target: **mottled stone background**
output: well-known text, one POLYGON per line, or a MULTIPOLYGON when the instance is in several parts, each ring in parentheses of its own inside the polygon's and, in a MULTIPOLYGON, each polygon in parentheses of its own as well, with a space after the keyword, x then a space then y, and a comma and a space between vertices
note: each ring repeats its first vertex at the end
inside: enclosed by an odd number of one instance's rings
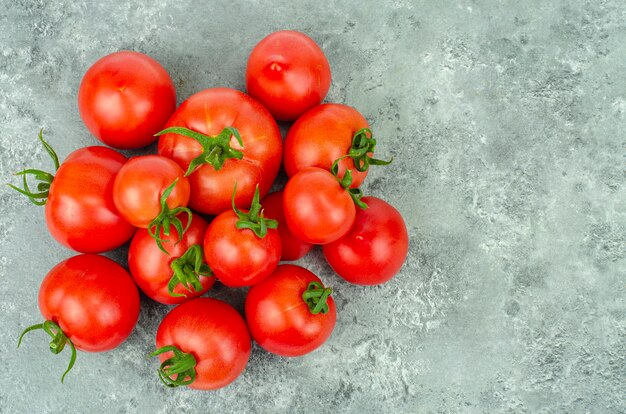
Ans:
MULTIPOLYGON (((43 211, 7 189, 0 190, 0 358, 0 413, 191 412, 239 413, 414 412, 625 413, 626 351, 626 226, 624 172, 626 165, 626 5, 622 0, 444 1, 201 1, 157 0, 131 5, 125 1, 0 1, 0 168, 3 183, 13 180, 10 174, 26 166, 49 167, 50 163, 35 137, 41 127, 62 158, 78 147, 96 144, 78 117, 76 94, 82 74, 99 57, 122 48, 142 51, 158 59, 175 79, 179 102, 205 87, 226 86, 243 89, 246 58, 256 42, 272 31, 289 28, 306 32, 324 48, 332 67, 333 83, 326 101, 354 105, 367 117, 379 139, 378 155, 396 157, 391 167, 372 170, 363 190, 392 202, 404 215, 410 234, 410 253, 400 275, 384 286, 369 288, 351 286, 335 277, 318 250, 301 262, 335 287, 340 321, 327 345, 307 357, 286 360, 255 348, 246 371, 231 387, 214 392, 166 389, 156 378, 157 361, 146 361, 159 322, 168 309, 142 297, 142 312, 135 332, 119 349, 103 354, 81 354, 65 385, 58 382, 70 355, 51 356, 44 333, 32 334, 18 352, 15 348, 19 331, 40 320, 36 299, 40 280, 54 264, 74 254, 55 243, 46 230, 43 211)), ((243 292, 220 288, 210 294, 242 307, 243 292)), ((124 262, 125 249, 110 254, 124 262)))

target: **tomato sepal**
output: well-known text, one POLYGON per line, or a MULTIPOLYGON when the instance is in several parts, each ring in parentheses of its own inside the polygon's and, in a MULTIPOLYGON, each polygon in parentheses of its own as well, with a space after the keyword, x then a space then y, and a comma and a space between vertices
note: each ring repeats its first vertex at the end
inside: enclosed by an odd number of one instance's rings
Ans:
POLYGON ((192 217, 192 213, 190 209, 182 206, 172 209, 171 210, 167 204, 167 199, 178 182, 178 178, 176 178, 173 183, 168 186, 162 194, 160 198, 161 211, 159 215, 150 222, 147 228, 149 234, 156 242, 160 250, 169 255, 167 251, 163 246, 163 241, 169 241, 160 237, 161 232, 166 236, 170 236, 170 227, 174 226, 178 233, 178 239, 176 243, 181 242, 183 235, 188 229, 191 223, 192 217), (185 213, 188 217, 187 224, 183 229, 182 221, 176 216, 181 213, 185 213))
POLYGON ((307 289, 303 292, 302 297, 303 301, 307 304, 310 312, 315 315, 320 313, 324 314, 328 313, 329 309, 327 302, 328 297, 332 294, 332 288, 326 287, 320 282, 313 281, 308 284, 307 289))
POLYGON ((54 355, 61 353, 67 344, 69 344, 71 351, 70 361, 66 370, 61 377, 61 383, 64 383, 64 379, 73 367, 75 363, 77 355, 76 349, 73 343, 56 323, 50 320, 47 320, 42 323, 30 326, 23 331, 18 340, 17 348, 19 348, 25 334, 32 331, 41 329, 53 338, 50 343, 50 350, 54 355))
POLYGON ((338 172, 338 164, 341 160, 348 156, 343 156, 334 161, 331 167, 331 172, 335 177, 341 186, 346 190, 353 200, 356 205, 362 209, 367 209, 367 204, 362 201, 363 193, 360 188, 350 188, 352 181, 352 170, 346 169, 343 177, 339 179, 338 172))
POLYGON ((148 355, 148 359, 167 352, 173 352, 174 356, 163 361, 157 371, 160 379, 165 385, 171 388, 192 384, 196 378, 196 368, 197 362, 193 354, 184 352, 174 345, 168 345, 160 348, 148 355))
POLYGON ((353 160, 356 170, 360 172, 368 171, 369 165, 389 165, 393 160, 393 156, 389 161, 373 158, 368 154, 373 153, 376 146, 376 139, 373 138, 373 134, 369 128, 362 128, 355 132, 348 155, 353 160))
POLYGON ((257 237, 262 238, 266 236, 268 229, 278 229, 278 221, 273 219, 265 218, 262 207, 260 203, 260 196, 259 187, 257 184, 251 206, 247 213, 240 211, 235 204, 235 197, 237 186, 236 182, 235 185, 231 200, 233 210, 239 219, 236 223, 236 229, 251 229, 257 237))
POLYGON ((173 260, 170 265, 173 273, 167 287, 168 293, 173 297, 188 297, 184 294, 174 293, 176 286, 181 285, 187 290, 191 292, 201 292, 203 288, 202 284, 199 279, 201 277, 211 277, 213 273, 207 264, 203 260, 204 254, 202 248, 198 243, 189 247, 183 255, 173 260))
POLYGON ((212 137, 184 127, 170 127, 156 134, 156 136, 172 133, 184 136, 195 140, 202 146, 203 150, 202 154, 192 160, 185 174, 186 177, 193 173, 199 166, 206 164, 212 165, 216 171, 220 170, 226 160, 232 158, 239 159, 243 159, 243 152, 230 147, 230 142, 231 136, 235 137, 243 149, 243 141, 237 129, 233 127, 226 127, 216 136, 212 137))

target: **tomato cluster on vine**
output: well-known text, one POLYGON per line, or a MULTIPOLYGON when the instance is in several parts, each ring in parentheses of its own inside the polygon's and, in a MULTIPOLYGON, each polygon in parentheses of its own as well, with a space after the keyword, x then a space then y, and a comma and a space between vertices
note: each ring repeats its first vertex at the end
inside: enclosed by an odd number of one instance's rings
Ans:
POLYGON ((166 70, 154 59, 139 52, 121 51, 102 57, 85 72, 78 93, 79 112, 88 130, 106 145, 120 149, 136 149, 158 141, 158 153, 128 158, 109 147, 93 146, 75 150, 62 162, 40 132, 39 139, 54 162, 55 173, 30 168, 19 172, 23 186, 10 186, 38 205, 45 205, 46 222, 51 235, 62 245, 81 254, 60 262, 43 279, 39 292, 39 307, 45 322, 25 328, 17 345, 29 331, 42 329, 51 337, 50 350, 57 355, 68 345, 72 354, 64 378, 75 363, 77 351, 98 352, 114 349, 130 335, 140 315, 139 289, 152 300, 174 306, 160 323, 152 356, 161 359, 158 376, 168 387, 185 386, 197 389, 218 389, 231 383, 244 371, 251 353, 252 340, 268 352, 287 357, 303 356, 322 346, 330 337, 338 317, 331 289, 317 275, 300 266, 280 262, 299 260, 319 244, 330 267, 346 281, 364 286, 385 283, 398 273, 408 253, 407 229, 399 211, 380 198, 364 195, 360 188, 372 165, 388 165, 391 161, 373 158, 376 142, 367 120, 353 107, 337 103, 323 103, 331 83, 330 64, 320 47, 305 34, 291 30, 272 33, 254 47, 248 60, 245 77, 247 93, 228 88, 208 88, 195 93, 176 108, 176 89, 166 70), (249 287, 243 316, 226 302, 204 296, 216 282, 231 288, 249 287), (129 243, 128 270, 99 254, 129 243), (284 189, 268 194, 283 164, 288 180, 284 189), (283 142, 276 120, 293 122, 283 142))

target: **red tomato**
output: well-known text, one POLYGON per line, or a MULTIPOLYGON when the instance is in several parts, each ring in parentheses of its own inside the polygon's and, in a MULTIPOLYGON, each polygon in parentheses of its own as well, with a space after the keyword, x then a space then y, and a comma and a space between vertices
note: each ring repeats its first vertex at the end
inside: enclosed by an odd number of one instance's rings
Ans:
POLYGON ((298 238, 306 242, 316 244, 327 244, 340 238, 348 232, 354 221, 355 213, 355 204, 350 195, 330 172, 319 168, 310 167, 304 169, 292 177, 286 184, 283 197, 283 208, 285 219, 290 231, 298 238))
POLYGON ((46 321, 43 325, 34 325, 26 330, 43 329, 53 337, 50 348, 54 354, 61 352, 66 343, 72 347, 72 357, 69 368, 64 375, 72 368, 75 357, 74 347, 82 351, 97 352, 110 350, 121 344, 131 333, 138 319, 140 304, 138 291, 129 274, 119 265, 112 260, 102 256, 91 254, 86 254, 73 257, 58 264, 44 278, 39 291, 39 308, 46 321))
MULTIPOLYGON (((189 175, 191 194, 189 206, 193 209, 206 214, 216 215, 230 208, 232 194, 236 182, 238 187, 236 202, 238 206, 249 207, 258 183, 262 197, 268 192, 277 174, 281 162, 282 152, 282 139, 277 125, 265 108, 247 95, 234 89, 222 88, 204 90, 195 94, 182 103, 167 123, 166 127, 183 127, 210 136, 217 136, 221 133, 225 133, 221 140, 209 139, 213 143, 220 141, 233 150, 220 147, 216 149, 220 159, 216 164, 219 168, 210 164, 202 165, 189 175), (236 128, 240 133, 243 147, 229 131, 223 131, 228 127, 236 128), (240 153, 241 159, 233 158, 223 159, 224 154, 228 156, 231 152, 240 153)), ((193 160, 202 155, 204 150, 207 155, 213 148, 205 148, 195 139, 175 133, 165 133, 159 140, 158 151, 160 155, 173 159, 186 171, 193 160)))
POLYGON ((333 298, 329 296, 332 290, 323 286, 319 278, 311 272, 301 267, 293 265, 280 265, 271 276, 250 289, 246 298, 245 307, 246 319, 253 339, 263 348, 272 353, 283 356, 300 356, 311 352, 319 347, 330 337, 336 322, 336 310, 333 298), (306 290, 308 294, 308 302, 302 297, 306 290))
POLYGON ((41 131, 39 138, 53 160, 58 172, 54 175, 38 170, 25 170, 17 174, 24 176, 32 175, 40 182, 37 188, 38 192, 32 192, 26 184, 23 190, 11 185, 14 189, 27 196, 37 205, 46 205, 45 212, 47 226, 52 236, 61 244, 71 249, 85 253, 98 253, 110 250, 120 246, 129 240, 136 229, 124 220, 115 207, 112 194, 112 185, 116 174, 127 160, 125 156, 111 149, 97 146, 82 148, 71 153, 59 168, 57 154, 43 139, 41 131))
POLYGON ((128 222, 137 227, 146 228, 162 213, 163 208, 160 199, 166 189, 178 180, 167 198, 167 208, 172 209, 187 205, 190 195, 190 188, 188 180, 184 175, 184 171, 174 162, 167 158, 155 155, 145 155, 131 158, 119 171, 115 179, 113 187, 113 199, 119 212, 128 222))
POLYGON ((159 372, 161 379, 169 386, 187 385, 193 389, 211 390, 221 388, 231 383, 244 371, 251 352, 251 340, 245 321, 236 310, 226 303, 210 298, 197 298, 177 306, 168 313, 159 326, 156 336, 156 350, 151 356, 158 355, 162 362, 159 372), (180 373, 176 373, 177 368, 181 368, 180 373))
POLYGON ((285 30, 272 33, 259 42, 252 51, 247 63, 246 76, 246 87, 249 94, 263 104, 277 120, 293 121, 306 111, 318 104, 324 99, 329 89, 331 80, 331 73, 329 64, 323 52, 311 38, 301 32, 285 30))
POLYGON ((259 215, 262 209, 258 201, 258 188, 249 213, 241 212, 233 205, 233 210, 223 212, 214 219, 209 226, 204 239, 204 250, 206 261, 219 281, 230 287, 240 287, 253 285, 259 282, 271 274, 277 266, 281 256, 281 242, 276 221, 266 219, 259 215))
POLYGON ((130 51, 121 51, 103 57, 88 69, 83 78, 79 88, 78 98, 80 115, 90 132, 105 144, 118 148, 126 149, 143 147, 155 141, 155 134, 162 128, 170 115, 174 112, 176 104, 176 95, 174 85, 169 75, 157 61, 144 54, 130 51))
POLYGON ((349 282, 362 285, 372 285, 384 283, 395 276, 405 261, 408 251, 408 236, 406 226, 399 212, 389 204, 377 197, 363 197, 363 201, 369 206, 366 210, 358 209, 354 224, 349 233, 340 239, 323 247, 324 256, 335 272, 349 282))
POLYGON ((338 176, 343 177, 346 169, 350 169, 352 173, 352 179, 351 188, 356 188, 361 185, 367 174, 369 165, 385 165, 391 162, 371 158, 377 141, 373 138, 366 119, 356 110, 352 107, 340 104, 324 104, 315 107, 305 113, 293 124, 288 133, 284 145, 284 167, 289 178, 306 167, 317 167, 330 170, 333 163, 341 157, 345 157, 338 162, 338 176))
POLYGON ((278 231, 280 235, 281 245, 281 260, 286 261, 290 261, 297 260, 305 256, 315 245, 305 242, 297 238, 289 229, 286 224, 283 209, 283 191, 279 191, 267 195, 263 200, 262 205, 263 205, 265 217, 271 218, 278 221, 278 231))
MULTIPOLYGON (((187 231, 180 238, 176 229, 171 225, 169 237, 161 234, 162 244, 167 253, 161 251, 146 229, 138 230, 132 240, 129 248, 128 263, 131 274, 137 284, 148 297, 163 304, 178 304, 201 295, 211 288, 215 280, 210 270, 204 261, 202 245, 208 223, 198 215, 194 215, 187 231)), ((188 219, 184 214, 180 219, 183 227, 187 225, 188 219)))

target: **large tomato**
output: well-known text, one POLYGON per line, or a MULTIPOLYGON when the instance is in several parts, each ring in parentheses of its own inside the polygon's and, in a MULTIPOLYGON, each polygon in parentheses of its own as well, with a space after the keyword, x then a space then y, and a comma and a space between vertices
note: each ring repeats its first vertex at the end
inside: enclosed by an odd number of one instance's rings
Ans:
POLYGON ((372 137, 367 120, 357 110, 349 106, 340 104, 323 104, 313 108, 300 117, 290 128, 284 143, 284 167, 289 178, 306 167, 317 167, 330 170, 334 162, 339 159, 338 166, 338 176, 343 177, 346 169, 350 169, 352 173, 352 179, 351 188, 356 188, 361 185, 367 174, 369 165, 385 165, 391 162, 371 158, 377 141, 372 137))
POLYGON ((329 64, 322 50, 311 38, 301 32, 286 30, 272 33, 259 42, 252 51, 248 60, 246 72, 246 87, 249 94, 263 104, 272 114, 277 119, 285 121, 293 121, 306 111, 318 104, 323 100, 329 90, 331 79, 331 73, 329 64))
POLYGON ((251 352, 251 340, 245 321, 235 309, 226 303, 210 298, 197 298, 177 306, 165 316, 158 329, 156 336, 156 350, 151 356, 158 355, 162 363, 159 369, 159 375, 162 381, 171 387, 186 385, 193 389, 210 390, 221 388, 231 383, 244 371, 251 352))
POLYGON ((73 257, 58 264, 44 278, 39 291, 39 308, 46 322, 27 328, 20 338, 20 343, 25 333, 37 329, 43 329, 53 338, 50 345, 51 351, 57 355, 68 343, 72 349, 72 357, 68 369, 63 376, 72 368, 75 358, 75 348, 83 351, 98 352, 110 350, 121 344, 131 333, 138 319, 140 304, 138 291, 128 272, 112 260, 102 256, 91 254, 86 254, 73 257))
POLYGON ((172 80, 163 67, 155 60, 144 54, 131 51, 120 51, 103 57, 91 66, 85 74, 80 85, 78 94, 79 112, 85 124, 92 134, 106 144, 118 148, 126 149, 143 147, 155 141, 155 134, 160 130, 176 107, 176 94, 172 80))
POLYGON ((113 202, 112 189, 115 176, 127 160, 125 156, 112 149, 97 146, 82 148, 71 153, 59 167, 57 155, 44 140, 40 131, 39 138, 53 160, 57 171, 54 175, 38 170, 29 169, 17 173, 24 177, 31 175, 40 182, 35 193, 24 180, 24 189, 10 186, 27 196, 37 205, 46 205, 45 212, 47 226, 52 236, 62 245, 82 253, 99 253, 119 247, 131 238, 135 230, 118 212, 113 202))
POLYGON ((283 196, 283 208, 285 219, 290 231, 299 239, 312 244, 325 244, 337 240, 347 233, 354 222, 355 214, 355 202, 351 196, 351 194, 331 172, 315 167, 308 167, 293 176, 286 184, 283 196))
POLYGON ((267 195, 262 201, 265 217, 275 219, 278 223, 278 231, 280 235, 281 245, 281 260, 288 261, 298 260, 307 254, 315 245, 305 242, 297 238, 289 229, 286 223, 283 210, 283 191, 278 191, 267 195))
POLYGON ((237 209, 233 202, 233 209, 222 213, 215 218, 209 226, 204 239, 204 253, 208 264, 219 281, 230 287, 240 287, 254 285, 271 274, 277 266, 281 256, 281 243, 280 236, 276 228, 278 223, 274 220, 264 218, 259 200, 259 193, 257 188, 250 211, 244 212, 237 209))
POLYGON ((251 204, 257 184, 263 197, 268 192, 278 172, 282 155, 282 139, 275 121, 263 106, 242 92, 226 88, 215 88, 202 91, 195 94, 182 103, 167 123, 166 128, 181 127, 191 130, 186 132, 176 129, 180 133, 164 133, 159 140, 158 149, 159 154, 172 159, 190 174, 191 195, 189 206, 193 209, 206 214, 216 215, 230 208, 232 194, 236 182, 238 189, 236 199, 237 205, 246 208, 251 204), (194 164, 190 170, 190 165, 194 159, 194 164), (237 139, 240 134, 241 144, 237 139))
MULTIPOLYGON (((204 237, 208 224, 200 215, 194 215, 186 232, 180 237, 175 227, 170 225, 170 236, 165 236, 161 230, 162 245, 167 252, 160 250, 154 239, 146 229, 139 229, 135 234, 129 247, 128 263, 131 274, 137 284, 148 297, 163 304, 178 304, 201 295, 211 288, 215 280, 204 260, 202 246, 204 237)), ((180 218, 183 228, 187 226, 188 217, 184 215, 180 218)))
POLYGON ((323 246, 324 256, 335 272, 349 282, 362 285, 372 285, 384 283, 390 279, 398 272, 405 260, 408 252, 408 236, 406 226, 399 212, 392 206, 379 198, 368 196, 361 199, 369 206, 366 210, 358 209, 354 224, 348 233, 337 241, 323 246))
POLYGON ((333 298, 330 296, 332 289, 324 287, 319 278, 311 272, 301 267, 293 265, 280 265, 272 275, 249 290, 245 304, 246 319, 253 339, 263 348, 270 352, 283 356, 301 356, 318 348, 330 337, 336 322, 336 310, 333 298))

